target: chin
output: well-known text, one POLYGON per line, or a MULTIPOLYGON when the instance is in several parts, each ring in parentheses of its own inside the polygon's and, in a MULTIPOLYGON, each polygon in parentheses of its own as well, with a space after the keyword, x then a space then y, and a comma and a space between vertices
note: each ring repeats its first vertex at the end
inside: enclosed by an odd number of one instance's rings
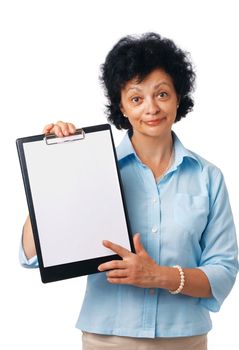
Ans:
POLYGON ((161 130, 153 130, 151 131, 147 131, 140 133, 147 137, 157 138, 160 137, 161 137, 166 133, 161 130))

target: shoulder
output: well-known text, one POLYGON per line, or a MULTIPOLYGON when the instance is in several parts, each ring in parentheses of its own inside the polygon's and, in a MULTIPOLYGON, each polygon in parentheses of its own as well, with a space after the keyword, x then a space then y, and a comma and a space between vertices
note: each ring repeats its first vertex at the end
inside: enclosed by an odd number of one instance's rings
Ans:
POLYGON ((199 176, 203 182, 205 184, 208 191, 211 195, 213 198, 213 193, 219 193, 217 192, 223 189, 223 188, 226 189, 226 186, 224 176, 222 170, 216 165, 210 161, 206 159, 200 155, 192 151, 187 151, 190 152, 193 158, 192 159, 198 163, 200 170, 196 172, 199 176))
POLYGON ((223 177, 223 174, 221 169, 216 165, 212 162, 198 154, 192 151, 189 151, 194 157, 200 165, 201 169, 203 174, 211 176, 215 178, 216 177, 223 177))
POLYGON ((221 173, 221 169, 216 165, 212 162, 198 154, 190 150, 188 150, 188 153, 192 155, 192 158, 194 158, 200 166, 202 171, 203 172, 207 172, 215 174, 215 175, 221 173))
POLYGON ((185 147, 175 133, 173 133, 174 144, 175 154, 175 160, 176 166, 180 165, 184 168, 191 172, 196 172, 200 174, 211 176, 217 176, 221 174, 221 170, 214 164, 210 161, 195 152, 192 151, 185 147))

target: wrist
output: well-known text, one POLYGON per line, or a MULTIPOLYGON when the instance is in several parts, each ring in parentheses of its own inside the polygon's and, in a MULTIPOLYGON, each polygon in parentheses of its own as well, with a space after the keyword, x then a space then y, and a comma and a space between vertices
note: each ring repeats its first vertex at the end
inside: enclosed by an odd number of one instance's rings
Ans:
POLYGON ((180 273, 179 272, 177 268, 165 266, 160 266, 159 283, 159 288, 166 289, 170 291, 174 291, 177 290, 180 285, 181 281, 180 273))
POLYGON ((180 283, 177 289, 171 290, 169 290, 170 293, 174 295, 177 294, 181 293, 184 287, 185 281, 185 275, 183 270, 181 266, 180 265, 176 265, 172 267, 176 269, 177 269, 180 276, 180 283))

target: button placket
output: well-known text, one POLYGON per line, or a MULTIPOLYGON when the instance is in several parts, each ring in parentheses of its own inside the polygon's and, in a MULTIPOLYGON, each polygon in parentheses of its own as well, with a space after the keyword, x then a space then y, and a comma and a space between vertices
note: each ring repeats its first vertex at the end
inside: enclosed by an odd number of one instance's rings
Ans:
MULTIPOLYGON (((159 207, 157 206, 158 202, 158 199, 155 195, 152 199, 153 206, 153 210, 154 214, 157 209, 159 207)), ((157 233, 158 231, 158 225, 156 224, 154 224, 151 229, 152 234, 153 233, 157 233)))
POLYGON ((156 291, 155 290, 154 288, 150 288, 149 290, 149 294, 152 296, 154 296, 156 291))

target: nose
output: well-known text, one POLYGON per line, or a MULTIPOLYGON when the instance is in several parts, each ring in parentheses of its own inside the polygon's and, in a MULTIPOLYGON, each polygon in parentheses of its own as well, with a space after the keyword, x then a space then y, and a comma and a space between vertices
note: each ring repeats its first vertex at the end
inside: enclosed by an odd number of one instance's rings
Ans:
POLYGON ((147 99, 146 104, 146 114, 150 114, 153 115, 157 114, 160 110, 160 108, 157 102, 154 98, 151 97, 147 99))

